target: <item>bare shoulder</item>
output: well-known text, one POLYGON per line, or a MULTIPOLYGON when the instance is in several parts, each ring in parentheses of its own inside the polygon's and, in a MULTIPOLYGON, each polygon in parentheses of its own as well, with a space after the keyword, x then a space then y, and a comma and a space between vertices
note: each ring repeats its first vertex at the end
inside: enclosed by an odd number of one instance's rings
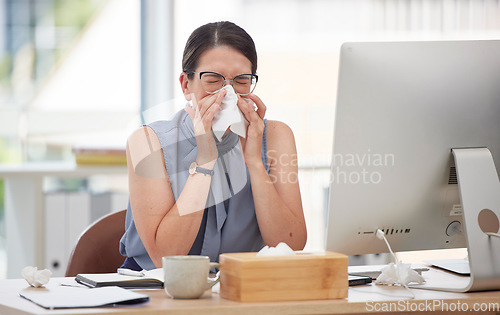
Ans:
POLYGON ((145 178, 163 178, 166 174, 162 149, 158 138, 155 132, 149 126, 144 126, 134 131, 129 137, 127 143, 127 157, 129 166, 132 167, 136 174, 145 178))
POLYGON ((152 128, 148 126, 144 126, 135 130, 129 137, 127 141, 128 146, 134 149, 139 149, 145 146, 152 149, 156 149, 161 148, 158 138, 152 128))
POLYGON ((286 165, 296 167, 297 152, 294 135, 291 128, 285 123, 278 121, 267 121, 267 152, 269 160, 269 164, 271 169, 279 170, 281 166, 277 165, 281 163, 286 165))
POLYGON ((285 144, 285 143, 289 144, 293 144, 295 147, 295 141, 293 132, 291 128, 286 124, 280 121, 268 120, 267 123, 267 140, 270 145, 277 145, 280 143, 285 144))

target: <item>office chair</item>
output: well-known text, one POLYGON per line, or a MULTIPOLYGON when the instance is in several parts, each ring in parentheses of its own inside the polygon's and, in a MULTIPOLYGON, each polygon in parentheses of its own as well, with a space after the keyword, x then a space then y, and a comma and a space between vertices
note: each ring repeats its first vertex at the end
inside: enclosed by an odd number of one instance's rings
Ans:
POLYGON ((121 266, 125 259, 119 252, 119 242, 125 231, 125 222, 126 210, 112 213, 102 217, 92 224, 81 234, 74 247, 70 256, 65 275, 67 277, 75 276, 80 273, 103 273, 116 272, 117 268, 121 266))

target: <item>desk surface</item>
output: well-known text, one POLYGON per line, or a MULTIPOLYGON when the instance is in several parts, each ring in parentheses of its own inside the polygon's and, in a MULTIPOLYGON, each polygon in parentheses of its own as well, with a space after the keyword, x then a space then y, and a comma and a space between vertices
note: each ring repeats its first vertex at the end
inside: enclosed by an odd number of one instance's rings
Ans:
MULTIPOLYGON (((409 294, 404 288, 373 285, 358 286, 349 288, 349 295, 347 299, 285 302, 268 302, 240 303, 220 298, 218 294, 207 291, 200 299, 192 300, 174 300, 168 297, 163 290, 147 290, 137 291, 148 295, 152 298, 149 303, 139 306, 99 308, 58 310, 46 310, 18 296, 18 292, 28 286, 24 280, 20 279, 0 280, 0 314, 100 314, 156 314, 160 313, 165 314, 236 314, 240 315, 261 313, 268 314, 350 314, 371 313, 383 311, 413 311, 422 310, 430 314, 437 312, 456 314, 458 310, 466 310, 481 309, 493 314, 500 312, 500 291, 496 291, 465 293, 457 293, 412 289, 416 297, 413 301, 408 298, 409 294)), ((59 285, 60 278, 52 278, 48 287, 59 285)))

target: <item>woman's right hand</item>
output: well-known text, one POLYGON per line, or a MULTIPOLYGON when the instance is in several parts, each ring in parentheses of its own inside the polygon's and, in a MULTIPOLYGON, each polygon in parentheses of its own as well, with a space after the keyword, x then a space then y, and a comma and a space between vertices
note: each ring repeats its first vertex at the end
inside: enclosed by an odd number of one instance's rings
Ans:
POLYGON ((193 123, 197 146, 197 164, 212 169, 218 157, 218 153, 212 130, 212 122, 215 115, 219 110, 221 105, 222 100, 226 94, 226 90, 222 90, 215 94, 210 94, 199 100, 198 101, 193 93, 192 98, 193 107, 186 107, 185 110, 189 115, 193 123))

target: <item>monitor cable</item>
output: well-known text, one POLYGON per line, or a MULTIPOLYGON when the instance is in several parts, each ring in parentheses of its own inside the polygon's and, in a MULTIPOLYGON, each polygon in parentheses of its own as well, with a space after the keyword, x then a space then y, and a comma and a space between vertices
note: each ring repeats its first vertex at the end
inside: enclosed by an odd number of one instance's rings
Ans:
POLYGON ((491 237, 495 237, 500 238, 500 234, 491 232, 485 232, 485 234, 491 237))
POLYGON ((415 295, 410 289, 407 285, 407 284, 402 281, 401 276, 399 271, 400 263, 397 258, 392 249, 383 231, 379 229, 377 229, 376 234, 377 238, 381 239, 379 240, 384 240, 396 264, 397 277, 398 279, 399 284, 403 285, 406 289, 411 295, 410 299, 415 299, 415 295))

